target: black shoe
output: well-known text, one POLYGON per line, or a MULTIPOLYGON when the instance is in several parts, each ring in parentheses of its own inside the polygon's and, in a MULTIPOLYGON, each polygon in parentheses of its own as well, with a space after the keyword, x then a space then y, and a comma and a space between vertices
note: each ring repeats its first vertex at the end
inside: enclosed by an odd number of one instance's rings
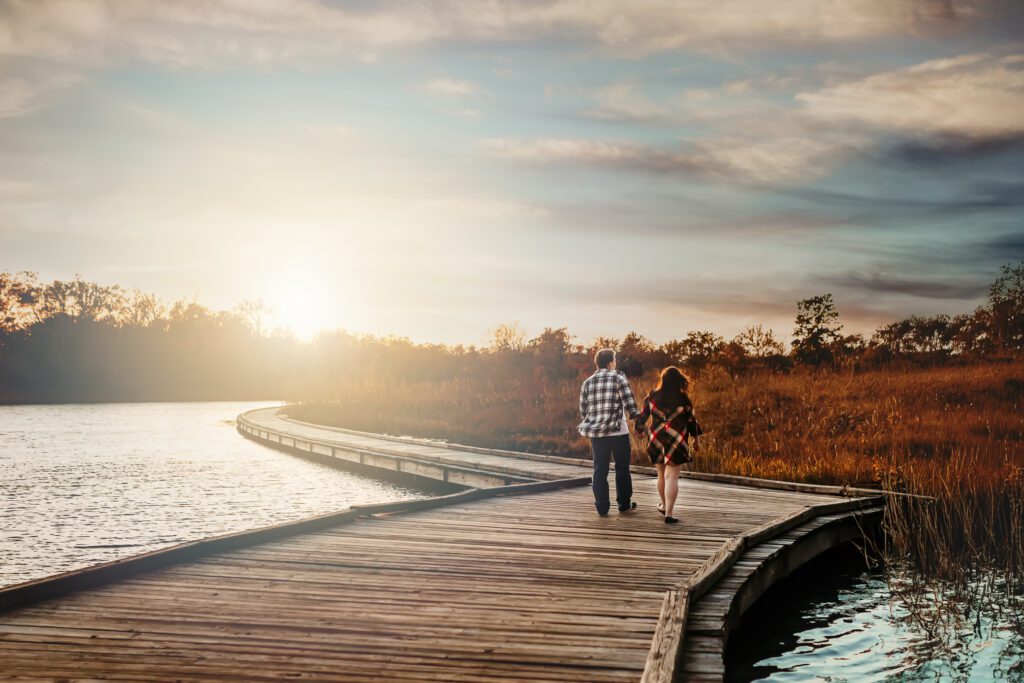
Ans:
POLYGON ((636 510, 637 506, 637 502, 631 502, 629 507, 623 508, 619 508, 619 513, 627 513, 636 510))
POLYGON ((666 524, 675 524, 679 522, 679 519, 673 517, 667 516, 663 519, 666 524))
POLYGON ((607 517, 609 513, 605 512, 598 512, 598 516, 601 517, 607 517))

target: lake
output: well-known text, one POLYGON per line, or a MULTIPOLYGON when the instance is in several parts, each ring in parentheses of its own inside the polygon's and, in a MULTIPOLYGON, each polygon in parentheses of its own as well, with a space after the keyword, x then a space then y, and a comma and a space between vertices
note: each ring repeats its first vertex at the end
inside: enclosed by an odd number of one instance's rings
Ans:
POLYGON ((891 567, 888 580, 884 568, 866 565, 863 556, 847 545, 822 555, 771 588, 745 616, 741 626, 729 642, 727 679, 728 683, 822 681, 834 683, 1024 681, 1024 630, 1000 591, 989 592, 965 606, 939 593, 910 605, 895 587, 907 579, 909 567, 891 567))
POLYGON ((234 419, 240 412, 279 403, 221 402, 213 403, 167 403, 0 406, 0 587, 214 535, 236 532, 335 511, 354 505, 426 497, 427 493, 313 463, 244 439, 235 430, 234 419))

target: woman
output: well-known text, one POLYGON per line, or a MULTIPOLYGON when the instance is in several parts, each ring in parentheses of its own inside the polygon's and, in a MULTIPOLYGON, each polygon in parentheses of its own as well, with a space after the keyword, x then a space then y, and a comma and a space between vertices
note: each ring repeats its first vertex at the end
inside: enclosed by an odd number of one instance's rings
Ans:
POLYGON ((646 420, 651 417, 651 425, 646 431, 648 443, 647 451, 658 472, 658 490, 661 501, 658 510, 665 516, 664 523, 673 524, 679 521, 672 515, 678 492, 678 483, 681 465, 692 461, 688 444, 689 437, 694 436, 693 447, 694 452, 699 451, 699 436, 702 431, 694 416, 692 402, 686 392, 690 381, 678 368, 671 366, 662 370, 657 387, 644 399, 642 411, 636 419, 634 427, 638 433, 643 433, 646 420))

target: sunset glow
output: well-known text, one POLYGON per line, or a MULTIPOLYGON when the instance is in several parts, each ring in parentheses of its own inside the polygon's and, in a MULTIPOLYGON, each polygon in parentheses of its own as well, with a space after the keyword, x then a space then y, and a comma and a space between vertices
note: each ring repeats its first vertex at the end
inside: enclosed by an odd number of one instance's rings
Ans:
POLYGON ((455 343, 478 343, 499 323, 519 320, 531 335, 548 326, 567 326, 583 339, 641 329, 658 341, 706 327, 729 337, 755 321, 788 335, 796 299, 832 291, 850 331, 866 331, 905 315, 973 311, 997 267, 1024 255, 1021 225, 1024 54, 1021 5, 1002 1, 789 2, 475 3, 447 0, 427 3, 265 2, 251 7, 229 2, 116 3, 40 1, 3 3, 4 40, 0 41, 0 251, 5 269, 37 271, 43 280, 81 276, 225 308, 260 297, 278 311, 272 321, 307 339, 321 326, 455 343))

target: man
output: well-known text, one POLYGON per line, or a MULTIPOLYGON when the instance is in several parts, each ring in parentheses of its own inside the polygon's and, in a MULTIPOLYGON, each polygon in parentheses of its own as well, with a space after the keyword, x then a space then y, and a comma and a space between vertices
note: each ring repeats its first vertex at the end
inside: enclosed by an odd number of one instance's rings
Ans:
POLYGON ((583 382, 580 397, 580 411, 583 419, 578 428, 580 435, 590 438, 593 458, 593 491, 598 514, 603 517, 608 514, 610 507, 608 477, 610 459, 614 457, 615 467, 616 498, 620 514, 636 509, 636 503, 631 500, 633 491, 630 471, 631 447, 628 428, 624 411, 632 418, 639 414, 636 402, 628 382, 623 374, 616 371, 617 364, 614 349, 600 349, 595 356, 596 372, 583 382))

